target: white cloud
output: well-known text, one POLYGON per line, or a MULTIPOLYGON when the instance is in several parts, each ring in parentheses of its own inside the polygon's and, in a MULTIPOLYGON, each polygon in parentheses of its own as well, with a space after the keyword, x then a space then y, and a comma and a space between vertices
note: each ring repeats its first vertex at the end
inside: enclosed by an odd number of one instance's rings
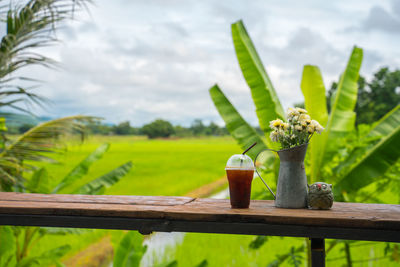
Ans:
POLYGON ((379 30, 397 33, 400 32, 400 17, 398 18, 394 16, 388 12, 384 9, 378 6, 374 6, 370 11, 370 12, 363 24, 363 28, 366 30, 379 30))

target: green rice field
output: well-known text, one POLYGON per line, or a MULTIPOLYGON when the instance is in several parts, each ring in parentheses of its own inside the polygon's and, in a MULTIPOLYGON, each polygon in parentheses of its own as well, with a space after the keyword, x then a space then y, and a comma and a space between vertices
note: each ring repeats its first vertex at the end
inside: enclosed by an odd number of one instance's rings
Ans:
POLYGON ((118 195, 183 195, 201 186, 212 182, 224 176, 224 167, 228 158, 234 153, 241 153, 240 147, 229 137, 217 138, 198 138, 169 140, 165 139, 148 140, 143 138, 128 136, 95 136, 90 138, 83 144, 70 144, 64 154, 57 157, 59 164, 46 165, 53 178, 54 185, 61 180, 74 166, 103 143, 111 143, 110 149, 99 161, 92 165, 86 179, 81 180, 80 185, 117 167, 128 161, 132 161, 133 167, 130 172, 118 183, 107 190, 105 194, 118 195))

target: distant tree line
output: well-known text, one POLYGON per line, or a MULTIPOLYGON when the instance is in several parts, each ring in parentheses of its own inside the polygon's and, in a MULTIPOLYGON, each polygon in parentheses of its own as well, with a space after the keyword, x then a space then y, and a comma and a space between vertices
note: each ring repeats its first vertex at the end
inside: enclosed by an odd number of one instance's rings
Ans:
POLYGON ((225 127, 221 127, 212 122, 207 125, 205 124, 199 119, 194 120, 191 126, 187 127, 179 125, 173 125, 168 121, 160 119, 156 119, 156 120, 141 127, 135 127, 131 126, 129 121, 125 121, 115 125, 109 125, 98 122, 93 123, 88 125, 89 132, 93 134, 108 135, 145 135, 150 138, 169 137, 173 136, 180 137, 205 136, 221 136, 229 134, 225 127))
MULTIPOLYGON (((102 123, 101 121, 96 121, 87 125, 88 132, 91 134, 106 135, 145 135, 150 138, 167 137, 174 136, 178 137, 207 136, 218 136, 229 135, 229 133, 225 127, 221 127, 213 122, 209 123, 208 125, 204 124, 202 120, 197 119, 192 122, 191 126, 187 127, 179 125, 173 125, 168 121, 160 119, 156 119, 156 120, 141 127, 135 127, 131 126, 129 121, 125 121, 115 125, 102 123)), ((19 125, 8 125, 8 132, 11 134, 23 134, 36 125, 32 123, 24 123, 19 125)))

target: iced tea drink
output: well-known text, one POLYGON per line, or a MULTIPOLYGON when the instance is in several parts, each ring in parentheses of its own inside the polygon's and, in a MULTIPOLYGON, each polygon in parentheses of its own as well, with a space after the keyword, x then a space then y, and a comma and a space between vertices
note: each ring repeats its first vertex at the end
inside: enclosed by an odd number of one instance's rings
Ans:
POLYGON ((254 171, 254 167, 252 159, 248 156, 244 154, 236 154, 229 158, 225 168, 229 184, 230 199, 231 207, 234 208, 248 208, 250 203, 251 185, 253 178, 254 171))
POLYGON ((229 182, 230 202, 232 208, 248 208, 250 203, 251 185, 253 178, 254 173, 254 169, 232 168, 226 168, 227 177, 229 182))

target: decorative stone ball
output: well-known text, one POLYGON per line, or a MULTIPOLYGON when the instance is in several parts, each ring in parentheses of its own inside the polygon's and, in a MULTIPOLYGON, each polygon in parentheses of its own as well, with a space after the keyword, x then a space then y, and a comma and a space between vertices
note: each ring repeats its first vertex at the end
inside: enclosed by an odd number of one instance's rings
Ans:
POLYGON ((314 209, 329 209, 332 207, 333 201, 332 184, 328 184, 323 182, 317 182, 313 184, 310 186, 309 184, 308 200, 308 204, 309 208, 314 209))

